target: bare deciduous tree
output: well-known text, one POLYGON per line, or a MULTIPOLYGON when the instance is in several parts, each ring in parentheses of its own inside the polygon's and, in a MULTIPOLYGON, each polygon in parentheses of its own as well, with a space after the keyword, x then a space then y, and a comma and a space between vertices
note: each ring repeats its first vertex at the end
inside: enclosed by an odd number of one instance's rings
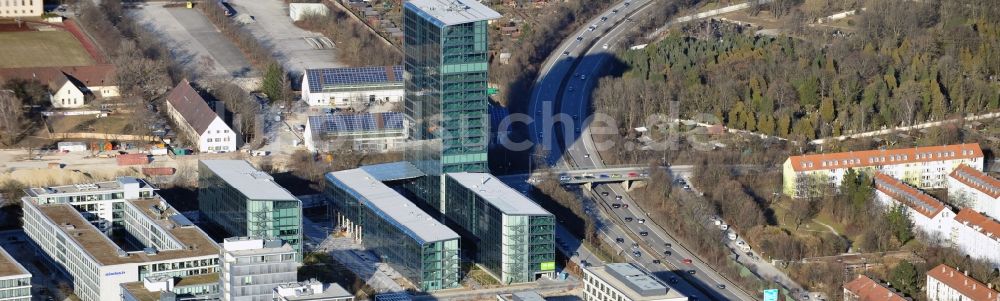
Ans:
POLYGON ((21 100, 15 95, 13 91, 5 90, 0 90, 0 136, 5 145, 11 145, 17 142, 22 133, 24 120, 23 105, 21 100))

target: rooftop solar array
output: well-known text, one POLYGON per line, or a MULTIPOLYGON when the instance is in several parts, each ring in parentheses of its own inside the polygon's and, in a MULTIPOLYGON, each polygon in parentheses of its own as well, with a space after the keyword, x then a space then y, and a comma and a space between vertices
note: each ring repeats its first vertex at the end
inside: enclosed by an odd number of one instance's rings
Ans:
POLYGON ((912 208, 913 208, 928 216, 930 216, 937 212, 943 205, 928 195, 897 180, 884 175, 880 175, 875 178, 875 182, 878 188, 892 195, 898 200, 902 201, 912 208))
POLYGON ((368 113, 348 114, 340 113, 312 116, 309 117, 310 128, 314 136, 337 134, 391 130, 404 130, 403 118, 403 114, 398 112, 382 112, 380 113, 368 113))
POLYGON ((321 91, 326 88, 349 85, 364 85, 390 83, 393 84, 402 84, 403 80, 403 68, 400 64, 395 66, 382 66, 337 68, 307 69, 305 78, 308 82, 310 91, 321 91))

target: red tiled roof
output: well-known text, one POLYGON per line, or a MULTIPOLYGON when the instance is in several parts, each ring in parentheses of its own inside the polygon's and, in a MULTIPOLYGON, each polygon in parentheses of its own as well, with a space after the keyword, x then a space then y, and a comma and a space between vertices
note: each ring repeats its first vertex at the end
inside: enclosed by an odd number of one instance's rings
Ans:
POLYGON ((114 85, 114 78, 115 70, 113 65, 103 64, 98 65, 67 67, 41 67, 19 68, 6 68, 0 69, 0 81, 6 81, 12 79, 35 79, 44 84, 51 84, 60 81, 60 77, 69 77, 77 83, 87 87, 102 86, 110 86, 114 85))
POLYGON ((954 268, 942 264, 932 269, 927 271, 926 275, 950 287, 961 294, 967 297, 972 301, 995 301, 1000 300, 1000 292, 988 288, 988 286, 975 279, 968 276, 954 268))
POLYGON ((914 210, 930 218, 934 217, 945 208, 944 204, 929 195, 898 180, 892 177, 882 173, 875 173, 875 188, 914 210))
POLYGON ((847 290, 858 296, 858 301, 907 301, 904 297, 875 281, 863 275, 859 275, 856 279, 849 282, 843 286, 847 290))
POLYGON ((960 164, 949 176, 966 185, 980 191, 993 198, 1000 198, 1000 180, 994 178, 984 173, 964 164, 960 164))
POLYGON ((185 78, 169 93, 166 99, 170 104, 185 120, 199 135, 205 132, 218 115, 209 107, 207 103, 193 88, 185 78))
POLYGON ((796 171, 807 171, 876 166, 935 161, 960 159, 979 158, 983 157, 983 152, 977 143, 965 144, 883 150, 875 150, 793 156, 789 157, 792 167, 796 171))
POLYGON ((1000 222, 994 220, 989 217, 979 213, 972 209, 967 208, 963 208, 954 218, 956 222, 972 227, 984 235, 986 235, 995 240, 1000 240, 1000 222))

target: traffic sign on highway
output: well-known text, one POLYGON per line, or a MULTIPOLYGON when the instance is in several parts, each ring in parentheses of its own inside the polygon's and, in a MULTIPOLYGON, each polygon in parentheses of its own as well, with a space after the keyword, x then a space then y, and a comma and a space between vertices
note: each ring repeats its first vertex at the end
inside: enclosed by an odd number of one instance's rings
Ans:
POLYGON ((777 301, 778 299, 778 289, 769 289, 763 291, 763 301, 777 301))

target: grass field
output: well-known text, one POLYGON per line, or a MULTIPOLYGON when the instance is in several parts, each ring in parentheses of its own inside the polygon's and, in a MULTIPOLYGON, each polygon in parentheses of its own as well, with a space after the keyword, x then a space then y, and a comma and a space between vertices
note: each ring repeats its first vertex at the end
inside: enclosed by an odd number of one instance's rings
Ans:
POLYGON ((112 116, 101 118, 95 118, 92 116, 55 116, 48 120, 50 126, 54 133, 88 132, 105 133, 120 134, 124 134, 129 121, 121 116, 112 116))
POLYGON ((63 31, 26 31, 22 32, 0 32, 0 68, 27 67, 75 66, 82 66, 94 64, 93 60, 80 43, 71 33, 63 31))

